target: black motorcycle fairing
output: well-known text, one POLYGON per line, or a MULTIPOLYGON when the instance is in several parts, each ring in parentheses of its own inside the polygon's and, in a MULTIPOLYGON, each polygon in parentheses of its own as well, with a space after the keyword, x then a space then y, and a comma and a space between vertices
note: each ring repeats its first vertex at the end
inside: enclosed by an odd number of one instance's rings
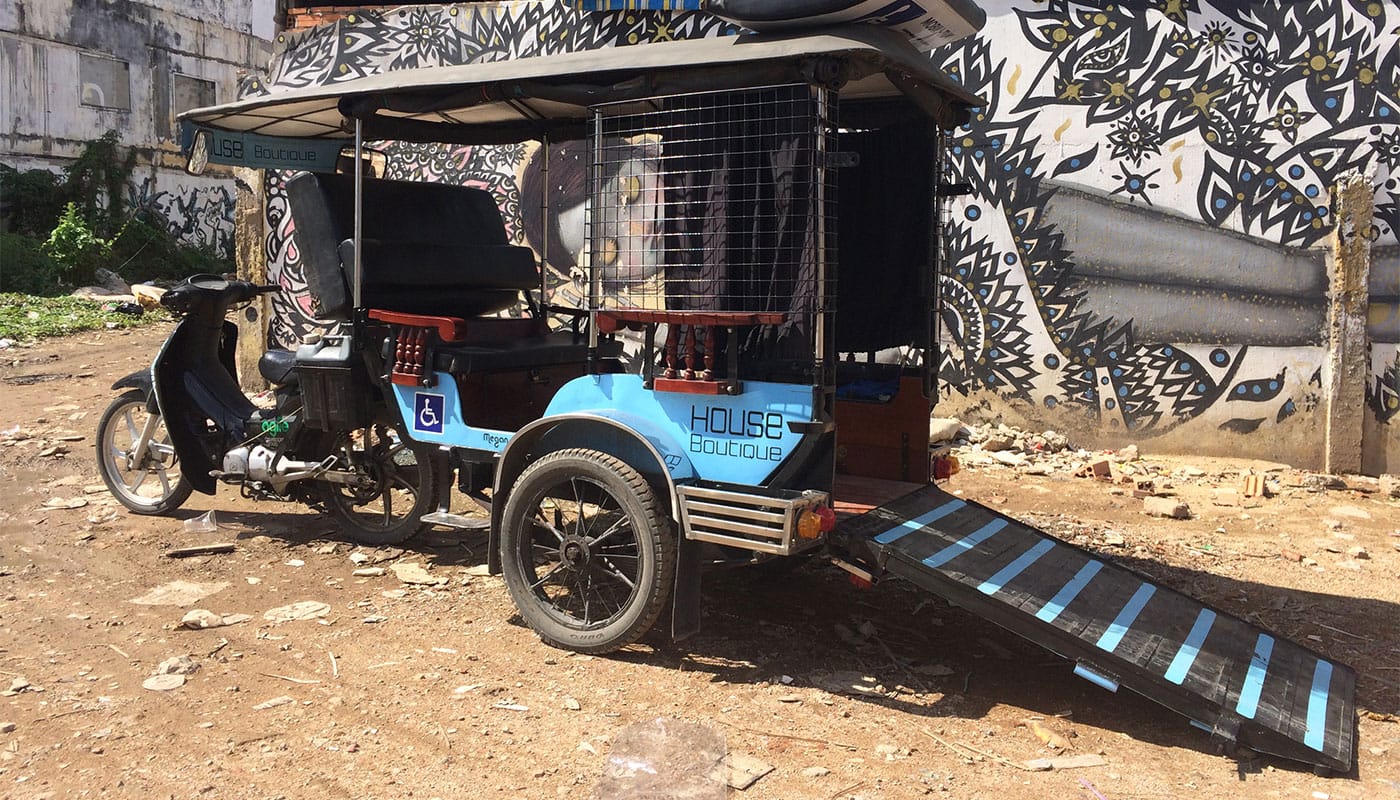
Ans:
POLYGON ((154 367, 156 395, 175 451, 182 465, 182 472, 196 490, 206 494, 215 494, 217 482, 210 473, 222 466, 223 446, 246 440, 245 424, 257 411, 244 395, 228 365, 229 344, 236 336, 236 325, 219 317, 211 325, 195 316, 188 316, 179 323, 157 358, 154 367))

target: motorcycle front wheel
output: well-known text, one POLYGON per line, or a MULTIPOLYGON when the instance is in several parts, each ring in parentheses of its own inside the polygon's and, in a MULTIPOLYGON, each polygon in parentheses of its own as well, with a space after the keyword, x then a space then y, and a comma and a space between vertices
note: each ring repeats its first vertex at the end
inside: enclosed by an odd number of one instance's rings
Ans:
POLYGON ((103 480, 115 498, 134 514, 159 515, 178 509, 192 493, 192 486, 183 476, 164 421, 160 414, 149 411, 145 393, 138 389, 132 389, 116 398, 108 407, 99 421, 96 445, 97 466, 103 480), (145 438, 145 451, 139 459, 136 453, 145 438))
POLYGON ((343 525, 351 539, 361 544, 377 546, 402 543, 430 526, 420 518, 436 509, 440 494, 446 482, 437 475, 430 458, 431 448, 417 444, 404 437, 390 424, 375 424, 369 427, 335 434, 329 452, 337 461, 335 469, 356 472, 364 479, 363 485, 324 484, 324 499, 331 514, 343 525))

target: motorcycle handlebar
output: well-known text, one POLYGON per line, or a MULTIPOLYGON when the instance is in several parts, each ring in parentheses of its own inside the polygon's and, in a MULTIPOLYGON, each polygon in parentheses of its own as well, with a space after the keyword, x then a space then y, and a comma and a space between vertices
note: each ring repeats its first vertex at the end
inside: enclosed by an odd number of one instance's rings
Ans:
POLYGON ((179 314, 189 313, 193 309, 213 303, 207 310, 222 317, 222 312, 232 305, 250 300, 259 295, 280 292, 282 287, 275 285, 260 286, 247 281, 226 279, 216 275, 196 275, 162 295, 161 303, 179 314))

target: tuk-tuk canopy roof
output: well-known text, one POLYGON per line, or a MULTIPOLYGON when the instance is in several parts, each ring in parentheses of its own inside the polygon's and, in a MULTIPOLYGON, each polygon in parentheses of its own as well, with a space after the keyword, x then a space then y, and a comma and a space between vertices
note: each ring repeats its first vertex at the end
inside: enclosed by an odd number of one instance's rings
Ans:
POLYGON ((202 127, 293 138, 343 139, 353 132, 353 119, 363 120, 365 139, 482 144, 513 142, 548 137, 557 141, 585 136, 590 106, 701 91, 803 82, 840 85, 843 101, 905 96, 946 129, 961 124, 982 100, 957 84, 898 33, 862 24, 787 35, 755 34, 621 46, 520 59, 395 71, 323 85, 279 92, 186 112, 179 119, 202 127))

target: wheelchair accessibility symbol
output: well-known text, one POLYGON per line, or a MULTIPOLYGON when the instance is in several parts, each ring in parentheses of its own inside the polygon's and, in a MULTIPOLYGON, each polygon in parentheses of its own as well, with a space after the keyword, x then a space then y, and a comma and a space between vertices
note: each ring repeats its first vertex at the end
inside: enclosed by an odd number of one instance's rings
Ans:
POLYGON ((440 434, 444 433, 445 405, 445 395, 417 392, 415 395, 413 429, 417 432, 423 433, 440 434))

